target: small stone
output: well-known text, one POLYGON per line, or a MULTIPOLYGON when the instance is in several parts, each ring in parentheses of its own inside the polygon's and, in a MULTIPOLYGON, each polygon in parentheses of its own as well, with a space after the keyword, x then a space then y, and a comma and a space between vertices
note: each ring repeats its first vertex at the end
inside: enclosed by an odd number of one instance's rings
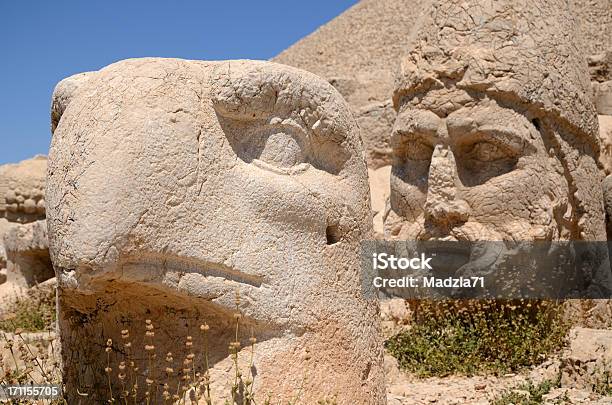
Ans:
POLYGON ((23 204, 23 208, 25 213, 28 214, 32 214, 36 213, 37 209, 37 207, 36 202, 32 199, 26 199, 23 204))
POLYGON ((15 190, 8 190, 8 191, 5 196, 5 199, 7 203, 11 204, 16 202, 16 197, 17 197, 14 191, 15 190))
POLYGON ((37 213, 42 214, 46 213, 45 212, 46 207, 45 205, 45 201, 46 200, 42 199, 37 202, 36 207, 37 213))

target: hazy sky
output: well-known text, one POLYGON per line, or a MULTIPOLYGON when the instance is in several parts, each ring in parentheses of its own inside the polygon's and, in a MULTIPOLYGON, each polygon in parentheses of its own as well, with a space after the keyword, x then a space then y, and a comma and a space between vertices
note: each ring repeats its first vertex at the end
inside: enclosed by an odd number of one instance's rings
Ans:
POLYGON ((246 58, 251 59, 269 59, 353 5, 358 0, 319 0, 297 1, 286 0, 236 1, 185 0, 173 1, 144 0, 60 1, 0 1, 0 164, 19 161, 37 154, 46 154, 50 143, 49 114, 50 97, 55 84, 63 78, 78 72, 96 70, 115 61, 132 57, 155 56, 210 60, 246 58))

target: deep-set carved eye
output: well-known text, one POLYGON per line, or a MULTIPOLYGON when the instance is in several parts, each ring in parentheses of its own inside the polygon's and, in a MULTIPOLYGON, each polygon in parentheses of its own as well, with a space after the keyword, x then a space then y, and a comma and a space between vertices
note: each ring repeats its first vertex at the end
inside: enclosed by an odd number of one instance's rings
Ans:
POLYGON ((297 174, 311 167, 310 163, 311 159, 311 151, 309 147, 307 135, 300 128, 288 125, 276 125, 263 125, 250 133, 246 132, 243 145, 245 148, 241 156, 250 156, 253 163, 263 169, 269 170, 279 174, 297 174))
POLYGON ((259 160, 267 164, 283 169, 288 169, 297 165, 305 162, 304 152, 297 138, 286 131, 278 130, 273 132, 263 140, 264 145, 258 157, 259 160))
POLYGON ((470 158, 482 162, 491 162, 511 157, 509 151, 502 147, 489 142, 484 141, 475 143, 466 148, 466 155, 470 158))
POLYGON ((485 140, 481 140, 476 142, 458 147, 455 157, 459 176, 464 186, 473 186, 485 183, 488 180, 507 173, 515 169, 518 159, 518 155, 510 147, 485 140))

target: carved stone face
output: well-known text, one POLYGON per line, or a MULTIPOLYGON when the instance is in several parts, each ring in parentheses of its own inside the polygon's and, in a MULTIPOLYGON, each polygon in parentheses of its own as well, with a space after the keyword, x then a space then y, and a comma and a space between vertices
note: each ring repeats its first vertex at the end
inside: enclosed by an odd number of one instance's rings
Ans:
MULTIPOLYGON (((48 187, 51 252, 63 292, 65 319, 70 317, 72 308, 91 313, 91 308, 81 309, 82 296, 109 294, 131 302, 127 316, 150 318, 181 336, 205 320, 213 329, 230 332, 236 291, 240 291, 240 310, 262 344, 261 357, 274 352, 272 379, 283 380, 294 367, 309 367, 296 359, 294 344, 322 353, 327 350, 324 335, 333 329, 350 341, 365 333, 354 326, 368 324, 362 343, 339 356, 342 363, 355 361, 365 370, 378 361, 378 350, 357 360, 378 337, 375 321, 376 305, 360 297, 358 243, 371 232, 367 176, 359 134, 345 103, 332 87, 315 76, 280 65, 244 61, 214 62, 145 59, 120 62, 97 72, 70 99, 55 132, 51 150, 48 187), (162 308, 184 311, 190 325, 176 325, 162 308), (274 339, 275 349, 265 349, 267 339, 274 339), (151 307, 160 309, 158 315, 147 313, 151 307)), ((227 355, 227 336, 219 336, 213 359, 221 362, 227 355)), ((290 382, 281 389, 263 378, 263 386, 282 395, 295 388, 290 382)), ((376 369, 366 380, 383 375, 376 369)), ((357 381, 353 389, 365 396, 357 381)))
POLYGON ((410 39, 399 67, 393 99, 398 116, 394 130, 394 163, 391 198, 391 212, 387 217, 387 234, 409 238, 453 237, 458 239, 503 240, 605 240, 600 184, 601 178, 596 162, 600 147, 597 137, 597 116, 592 101, 587 67, 575 37, 561 34, 576 31, 576 20, 567 2, 552 0, 532 2, 503 0, 488 2, 450 0, 432 2, 425 10, 418 29, 410 39))
POLYGON ((571 214, 568 202, 570 191, 560 160, 545 145, 540 122, 529 117, 527 110, 509 108, 488 97, 453 88, 431 91, 420 99, 400 106, 392 137, 394 161, 391 177, 390 211, 387 216, 385 230, 389 236, 407 240, 441 239, 470 241, 483 240, 557 240, 571 237, 565 223, 571 214))

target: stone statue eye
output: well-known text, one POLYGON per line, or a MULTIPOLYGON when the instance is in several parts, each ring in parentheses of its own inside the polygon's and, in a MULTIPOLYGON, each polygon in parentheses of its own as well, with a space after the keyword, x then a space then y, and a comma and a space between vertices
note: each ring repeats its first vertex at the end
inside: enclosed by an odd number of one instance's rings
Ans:
POLYGON ((405 143, 404 148, 404 154, 407 159, 414 161, 429 161, 431 158, 433 152, 433 148, 419 140, 411 140, 405 143))
POLYGON ((296 136, 291 134, 287 131, 279 130, 275 130, 269 134, 266 138, 262 140, 263 144, 259 155, 258 160, 272 166, 282 169, 289 169, 305 162, 305 154, 300 141, 296 136))
POLYGON ((457 168, 459 177, 463 185, 470 187, 482 184, 493 178, 503 175, 510 172, 516 168, 519 156, 510 146, 506 146, 496 139, 488 140, 481 139, 475 142, 458 146, 456 157, 457 168))
POLYGON ((483 162, 491 162, 511 157, 509 152, 504 148, 494 144, 490 142, 482 141, 473 144, 467 148, 467 155, 471 158, 478 161, 483 162))

